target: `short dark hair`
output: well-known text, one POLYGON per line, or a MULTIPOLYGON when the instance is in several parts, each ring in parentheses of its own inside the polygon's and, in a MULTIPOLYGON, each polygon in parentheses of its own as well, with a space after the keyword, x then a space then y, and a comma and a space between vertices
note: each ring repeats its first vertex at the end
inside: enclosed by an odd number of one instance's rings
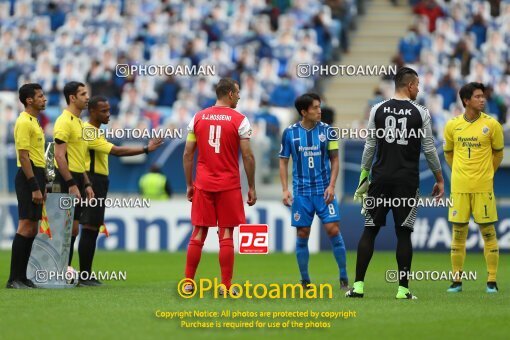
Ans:
POLYGON ((317 101, 321 102, 320 96, 314 93, 305 93, 297 98, 295 101, 295 107, 299 114, 302 116, 301 111, 304 110, 306 111, 313 103, 314 100, 319 100, 317 101))
POLYGON ((408 85, 414 77, 418 77, 418 75, 416 71, 415 70, 408 67, 401 67, 397 72, 394 79, 395 88, 398 89, 402 88, 408 85))
POLYGON ((239 87, 239 83, 235 80, 230 78, 222 78, 220 80, 216 86, 215 90, 217 98, 219 99, 229 94, 229 92, 234 92, 236 89, 235 85, 237 84, 239 87))
POLYGON ((461 87, 459 94, 463 107, 467 107, 465 106, 464 99, 470 100, 475 90, 479 89, 483 91, 485 94, 485 86, 481 83, 473 82, 471 82, 461 87))
POLYGON ((34 98, 35 94, 36 94, 36 90, 42 90, 42 88, 40 84, 36 83, 29 83, 22 85, 19 89, 19 99, 23 104, 25 106, 27 105, 26 100, 29 98, 34 98))
POLYGON ((108 100, 108 98, 104 96, 100 95, 96 95, 91 98, 88 103, 88 107, 89 111, 92 110, 96 109, 99 103, 102 102, 107 102, 108 100))
POLYGON ((81 82, 72 81, 66 84, 65 85, 63 91, 66 102, 69 106, 70 102, 70 96, 72 95, 76 95, 79 87, 85 87, 85 84, 81 83, 81 82))

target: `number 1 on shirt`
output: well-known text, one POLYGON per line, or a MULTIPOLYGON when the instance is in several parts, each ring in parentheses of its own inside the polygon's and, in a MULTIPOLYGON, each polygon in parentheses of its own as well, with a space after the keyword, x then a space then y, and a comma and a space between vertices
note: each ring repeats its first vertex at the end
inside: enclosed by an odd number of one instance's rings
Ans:
POLYGON ((215 153, 220 153, 220 142, 221 130, 221 126, 210 125, 210 129, 209 140, 209 145, 213 147, 215 149, 215 153))

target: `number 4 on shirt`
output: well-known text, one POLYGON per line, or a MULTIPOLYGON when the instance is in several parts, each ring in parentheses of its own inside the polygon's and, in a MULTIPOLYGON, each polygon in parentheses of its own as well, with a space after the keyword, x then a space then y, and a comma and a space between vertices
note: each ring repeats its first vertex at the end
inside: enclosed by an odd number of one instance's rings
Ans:
POLYGON ((215 153, 220 153, 220 142, 221 130, 221 126, 210 125, 209 141, 209 145, 211 146, 215 149, 215 153))

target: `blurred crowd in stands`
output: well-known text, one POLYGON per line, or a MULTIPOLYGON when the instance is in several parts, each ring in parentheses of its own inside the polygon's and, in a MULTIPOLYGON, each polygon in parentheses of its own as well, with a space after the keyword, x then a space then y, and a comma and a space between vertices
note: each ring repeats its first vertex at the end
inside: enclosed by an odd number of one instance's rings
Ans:
POLYGON ((259 135, 272 150, 280 138, 280 117, 284 116, 285 124, 297 114, 292 110, 295 97, 304 92, 317 88, 317 79, 296 77, 296 65, 300 63, 327 63, 337 59, 341 53, 349 49, 349 29, 353 26, 360 5, 365 0, 223 0, 163 1, 95 0, 54 0, 50 1, 0 0, 0 120, 12 126, 21 108, 16 98, 19 85, 28 82, 39 82, 43 87, 49 103, 40 122, 49 136, 52 132, 52 124, 65 105, 62 89, 65 83, 74 80, 89 84, 90 95, 103 95, 109 98, 112 116, 109 128, 185 128, 195 112, 215 103, 214 84, 222 77, 229 76, 241 83, 241 99, 237 109, 247 115, 260 130, 259 135), (194 65, 215 65, 216 75, 211 77, 151 76, 120 77, 115 71, 117 64, 194 65))
MULTIPOLYGON (((412 9, 416 17, 413 24, 401 39, 398 48, 399 54, 392 61, 399 66, 407 65, 416 69, 420 75, 420 92, 417 100, 429 109, 432 119, 434 132, 437 139, 442 140, 444 126, 449 119, 464 112, 458 93, 461 86, 468 82, 480 82, 485 85, 487 102, 485 112, 497 119, 503 125, 507 124, 508 107, 510 106, 510 14, 510 0, 485 1, 479 0, 452 0, 448 1, 434 0, 411 1, 414 5, 412 9)), ((390 79, 384 79, 375 92, 375 97, 369 102, 369 106, 392 96, 393 84, 390 79)))

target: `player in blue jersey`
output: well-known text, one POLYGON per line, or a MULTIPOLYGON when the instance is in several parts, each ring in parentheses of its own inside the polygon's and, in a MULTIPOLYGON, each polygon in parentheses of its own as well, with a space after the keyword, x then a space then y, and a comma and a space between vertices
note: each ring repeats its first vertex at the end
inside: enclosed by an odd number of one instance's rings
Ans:
POLYGON ((283 133, 280 154, 280 175, 283 193, 283 203, 287 206, 292 206, 292 220, 291 225, 297 229, 296 252, 297 260, 302 279, 301 283, 305 289, 311 283, 308 271, 309 254, 308 241, 311 226, 315 213, 319 216, 326 230, 331 242, 335 259, 340 273, 340 285, 342 289, 348 290, 348 280, 346 268, 346 252, 344 242, 339 229, 339 206, 335 196, 335 186, 339 170, 338 141, 328 141, 328 133, 329 125, 321 122, 321 101, 318 95, 311 93, 306 93, 296 99, 295 106, 301 117, 301 121, 286 128, 283 133), (291 155, 293 160, 293 198, 288 189, 288 165, 291 155))

